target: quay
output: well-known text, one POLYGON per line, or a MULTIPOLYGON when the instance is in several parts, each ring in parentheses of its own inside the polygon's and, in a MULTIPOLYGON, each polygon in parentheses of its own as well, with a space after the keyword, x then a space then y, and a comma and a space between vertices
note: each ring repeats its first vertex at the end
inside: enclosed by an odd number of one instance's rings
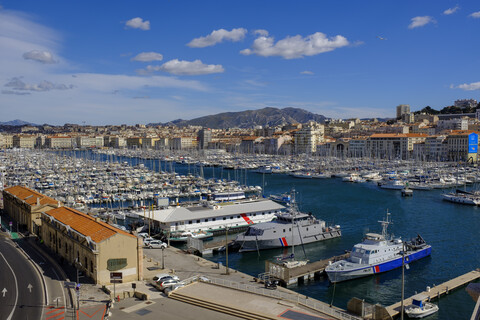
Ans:
MULTIPOLYGON (((460 276, 433 287, 432 288, 428 287, 426 291, 419 293, 426 296, 428 300, 440 299, 440 297, 449 293, 449 292, 476 280, 480 279, 480 269, 476 269, 460 276)), ((399 315, 401 310, 401 301, 390 306, 386 307, 386 309, 391 318, 399 315)), ((412 297, 404 300, 404 308, 413 303, 412 302, 412 297)))
POLYGON ((348 258, 351 253, 346 253, 344 254, 306 264, 294 267, 288 267, 281 261, 266 261, 265 269, 266 273, 269 277, 273 277, 281 281, 286 286, 298 283, 302 283, 306 280, 313 279, 318 279, 324 272, 326 267, 332 262, 348 258))

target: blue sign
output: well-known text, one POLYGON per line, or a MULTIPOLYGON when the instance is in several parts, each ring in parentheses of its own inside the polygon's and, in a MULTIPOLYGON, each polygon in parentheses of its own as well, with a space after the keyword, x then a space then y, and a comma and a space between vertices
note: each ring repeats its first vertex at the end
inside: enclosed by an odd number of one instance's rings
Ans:
POLYGON ((468 137, 468 153, 478 153, 478 134, 474 133, 470 133, 468 137))

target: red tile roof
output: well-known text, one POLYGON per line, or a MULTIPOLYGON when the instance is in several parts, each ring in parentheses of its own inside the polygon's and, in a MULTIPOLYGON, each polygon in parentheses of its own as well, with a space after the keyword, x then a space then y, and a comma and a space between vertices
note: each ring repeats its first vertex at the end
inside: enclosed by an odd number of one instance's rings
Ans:
POLYGON ((41 205, 48 204, 57 204, 58 202, 57 200, 41 194, 33 190, 23 186, 15 186, 4 189, 4 190, 19 199, 24 201, 31 206, 37 205, 37 200, 38 198, 41 205))
POLYGON ((135 236, 112 226, 104 222, 98 221, 95 218, 71 208, 65 207, 60 207, 47 212, 44 214, 51 216, 62 223, 69 226, 76 231, 86 236, 88 236, 95 242, 100 242, 117 234, 121 234, 135 238, 135 236))

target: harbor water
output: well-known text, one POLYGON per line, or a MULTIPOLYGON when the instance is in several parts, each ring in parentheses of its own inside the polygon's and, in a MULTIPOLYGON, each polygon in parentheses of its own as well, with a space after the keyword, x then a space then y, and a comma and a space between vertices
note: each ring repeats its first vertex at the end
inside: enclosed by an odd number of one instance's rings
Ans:
MULTIPOLYGON (((433 247, 431 256, 411 264, 409 269, 405 271, 405 297, 409 297, 430 287, 480 267, 480 244, 478 237, 480 226, 480 208, 449 203, 441 199, 442 190, 415 191, 413 197, 402 197, 400 190, 383 190, 373 183, 347 183, 338 178, 326 179, 296 179, 287 175, 267 175, 248 173, 247 180, 250 184, 259 185, 265 184, 265 194, 271 194, 287 192, 293 188, 298 192, 297 197, 302 211, 309 212, 331 224, 339 224, 342 228, 342 237, 295 248, 295 256, 299 259, 320 260, 340 254, 362 240, 366 232, 381 232, 380 220, 384 219, 387 211, 391 213, 392 224, 389 228, 390 232, 405 239, 409 239, 419 234, 433 247)), ((311 281, 290 288, 298 292, 345 309, 349 300, 353 297, 361 298, 370 303, 377 303, 385 306, 401 301, 401 268, 387 273, 331 285, 327 278, 317 281, 311 281)), ((256 252, 236 253, 229 254, 229 267, 255 276, 265 271, 265 260, 292 253, 290 248, 256 252)), ((439 300, 440 311, 428 319, 468 319, 473 311, 474 302, 462 287, 439 300)), ((210 256, 210 260, 226 263, 225 255, 210 256)), ((205 168, 207 175, 210 168, 205 168)))
MULTIPOLYGON (((389 228, 389 232, 408 240, 419 233, 432 248, 431 256, 411 264, 409 269, 405 271, 405 297, 409 297, 424 290, 480 267, 480 242, 478 238, 480 227, 480 207, 455 204, 443 201, 441 195, 451 190, 433 190, 427 191, 415 190, 412 197, 402 197, 400 190, 387 190, 379 188, 375 183, 347 183, 338 178, 324 179, 297 179, 285 174, 259 174, 244 170, 227 170, 220 167, 203 167, 201 171, 205 178, 234 179, 243 184, 263 186, 265 195, 289 192, 295 188, 300 209, 304 212, 311 212, 317 217, 324 220, 329 224, 337 224, 342 226, 342 237, 294 248, 296 259, 320 260, 343 253, 361 240, 366 232, 381 232, 379 221, 385 218, 387 211, 391 213, 392 224, 389 228)), ((365 299, 366 302, 388 306, 401 300, 401 268, 386 273, 331 285, 326 279, 310 281, 289 288, 311 297, 345 309, 349 300, 354 297, 365 299)), ((265 271, 265 260, 290 254, 292 248, 229 254, 229 267, 250 274, 252 278, 265 271)), ((463 287, 438 300, 440 311, 427 319, 469 319, 475 304, 463 287)), ((199 168, 192 165, 186 165, 134 158, 120 157, 116 161, 127 161, 134 165, 141 163, 152 169, 173 170, 179 174, 200 174, 199 168)), ((225 254, 218 254, 206 258, 216 262, 226 263, 225 254)), ((106 155, 96 160, 109 161, 106 155)), ((476 189, 475 185, 469 188, 476 189)))

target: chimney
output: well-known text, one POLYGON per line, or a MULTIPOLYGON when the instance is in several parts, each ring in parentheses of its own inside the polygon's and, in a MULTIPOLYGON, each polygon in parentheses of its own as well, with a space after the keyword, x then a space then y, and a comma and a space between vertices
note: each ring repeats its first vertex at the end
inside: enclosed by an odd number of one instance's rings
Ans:
POLYGON ((57 208, 61 207, 62 206, 60 201, 58 201, 57 204, 57 208))
POLYGON ((40 199, 41 198, 37 197, 36 205, 39 206, 40 204, 40 199))

